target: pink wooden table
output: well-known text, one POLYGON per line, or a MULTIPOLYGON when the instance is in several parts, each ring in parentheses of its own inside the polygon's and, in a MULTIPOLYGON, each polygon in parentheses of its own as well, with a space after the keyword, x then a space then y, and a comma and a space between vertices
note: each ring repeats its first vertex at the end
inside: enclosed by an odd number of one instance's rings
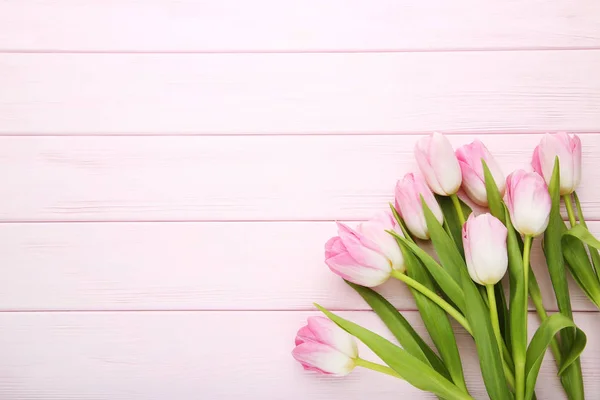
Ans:
MULTIPOLYGON (((116 399, 248 399, 379 400, 432 398, 402 382, 361 369, 345 379, 324 378, 303 372, 290 356, 295 332, 307 316, 317 314, 311 305, 314 300, 377 331, 386 332, 363 302, 324 267, 322 245, 336 231, 332 220, 362 220, 391 201, 395 180, 414 167, 410 150, 420 135, 436 130, 447 132, 455 146, 480 136, 508 171, 525 164, 541 132, 567 130, 582 135, 585 172, 580 192, 592 231, 600 234, 600 3, 596 0, 513 1, 445 0, 0 0, 0 399, 116 399)), ((600 315, 571 281, 575 319, 590 336, 582 360, 588 398, 600 399, 600 315)), ((474 347, 466 335, 458 333, 467 379, 476 398, 484 398, 474 347)), ((537 385, 538 399, 563 399, 552 360, 546 360, 537 385)), ((419 329, 424 330, 407 289, 392 283, 381 288, 419 329)), ((557 309, 538 247, 532 256, 549 310, 557 309)))

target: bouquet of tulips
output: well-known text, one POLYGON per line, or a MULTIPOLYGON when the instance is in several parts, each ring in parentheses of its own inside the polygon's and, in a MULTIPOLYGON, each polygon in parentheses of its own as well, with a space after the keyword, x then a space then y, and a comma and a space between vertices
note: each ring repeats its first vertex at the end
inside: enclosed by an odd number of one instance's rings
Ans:
POLYGON ((312 317, 298 332, 293 356, 305 369, 342 377, 358 366, 390 375, 444 399, 472 399, 464 378, 461 358, 450 319, 454 319, 474 340, 486 390, 491 399, 535 399, 535 385, 545 352, 549 347, 557 364, 559 378, 569 399, 584 399, 583 381, 579 358, 586 344, 586 335, 574 324, 566 276, 568 270, 594 304, 600 308, 599 241, 588 231, 576 191, 581 175, 581 141, 576 135, 546 134, 533 152, 531 172, 516 170, 505 179, 500 168, 484 144, 477 140, 454 151, 446 136, 436 133, 417 142, 415 156, 423 178, 409 172, 396 186, 395 202, 390 209, 353 228, 338 222, 338 235, 325 243, 325 262, 333 272, 341 277, 364 299, 390 330, 400 346, 317 305, 326 317, 312 317), (425 326, 437 352, 429 346, 394 306, 372 289, 391 278, 397 279, 408 285, 425 326), (544 309, 540 290, 529 262, 532 240, 541 240, 559 311, 551 316, 544 309), (528 342, 528 298, 534 303, 541 324, 528 342), (359 357, 355 339, 362 341, 387 365, 371 362, 359 357), (508 270, 509 298, 500 282, 508 270), (562 197, 566 206, 568 225, 564 222, 560 211, 562 197), (421 248, 426 241, 430 241, 437 257, 421 248), (461 187, 466 195, 464 201, 456 195, 461 187), (477 216, 468 203, 478 210, 477 216))

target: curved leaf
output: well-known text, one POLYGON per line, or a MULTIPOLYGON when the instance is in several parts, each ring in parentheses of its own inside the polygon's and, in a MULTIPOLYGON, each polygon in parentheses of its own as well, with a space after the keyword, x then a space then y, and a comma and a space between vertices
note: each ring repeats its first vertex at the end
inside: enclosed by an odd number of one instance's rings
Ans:
POLYGON ((562 248, 568 261, 573 275, 576 275, 576 280, 582 284, 585 288, 586 293, 597 306, 600 307, 600 283, 598 276, 589 260, 582 244, 585 244, 590 247, 590 255, 592 250, 600 248, 600 241, 594 237, 585 226, 580 224, 573 227, 562 234, 562 248))
POLYGON ((442 361, 428 345, 424 341, 397 309, 382 296, 374 290, 346 281, 369 305, 380 318, 405 350, 422 361, 427 363, 437 371, 448 379, 451 379, 449 372, 442 361))
MULTIPOLYGON (((577 328, 573 321, 561 314, 557 313, 544 320, 538 329, 535 333, 527 350, 526 365, 526 394, 525 399, 531 399, 535 388, 535 385, 544 356, 548 347, 556 334, 561 330, 567 328, 577 328)), ((559 375, 563 373, 568 368, 576 361, 585 347, 587 339, 583 331, 576 329, 576 335, 572 345, 564 358, 563 364, 560 366, 559 375)))
POLYGON ((578 239, 582 242, 596 249, 600 249, 600 241, 594 237, 588 229, 582 225, 576 225, 564 233, 563 232, 563 236, 568 235, 572 236, 578 239))
POLYGON ((422 390, 428 391, 433 393, 448 400, 473 400, 472 397, 460 389, 428 365, 401 348, 395 345, 386 339, 356 324, 338 316, 332 313, 318 305, 316 305, 326 316, 343 329, 361 341, 367 346, 389 366, 410 384, 422 390))

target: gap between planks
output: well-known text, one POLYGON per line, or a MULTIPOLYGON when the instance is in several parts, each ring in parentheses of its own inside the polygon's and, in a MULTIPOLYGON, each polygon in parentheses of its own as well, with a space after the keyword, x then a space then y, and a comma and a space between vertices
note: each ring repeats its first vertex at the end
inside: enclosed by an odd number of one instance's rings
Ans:
POLYGON ((472 52, 515 52, 556 51, 600 50, 600 46, 574 47, 532 46, 534 47, 514 47, 492 48, 483 47, 429 48, 420 48, 412 49, 408 48, 392 49, 317 49, 295 50, 278 49, 270 50, 242 50, 242 49, 194 51, 176 50, 171 51, 167 50, 148 51, 131 49, 127 50, 72 50, 50 49, 33 49, 29 50, 15 49, 8 49, 0 50, 0 54, 110 54, 118 55, 139 54, 164 55, 175 54, 284 54, 349 54, 364 53, 368 54, 377 53, 449 53, 472 52))

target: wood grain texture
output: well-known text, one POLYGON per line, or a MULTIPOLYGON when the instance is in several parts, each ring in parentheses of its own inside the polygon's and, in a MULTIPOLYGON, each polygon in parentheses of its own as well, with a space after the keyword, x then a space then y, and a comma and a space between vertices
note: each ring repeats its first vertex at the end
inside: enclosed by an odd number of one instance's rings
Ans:
POLYGON ((474 0, 401 2, 392 0, 306 0, 302 1, 260 0, 249 1, 237 0, 151 0, 141 1, 90 0, 83 2, 75 0, 5 0, 0 3, 0 50, 58 51, 325 51, 454 49, 461 48, 548 48, 600 46, 600 24, 596 16, 600 14, 600 7, 595 0, 565 1, 542 1, 538 0, 483 2, 474 0))
MULTIPOLYGON (((327 135, 319 136, 237 136, 141 137, 0 137, 0 221, 94 221, 278 220, 356 220, 369 218, 374 212, 387 208, 393 197, 395 181, 416 168, 412 150, 420 135, 327 135)), ((529 166, 532 151, 542 136, 523 134, 510 138, 504 135, 453 135, 449 137, 455 146, 471 142, 476 137, 485 142, 506 173, 529 166)), ((596 182, 600 181, 600 134, 582 135, 584 175, 578 191, 588 220, 600 219, 600 193, 596 182)))
POLYGON ((406 133, 438 130, 473 132, 536 132, 549 130, 600 131, 600 50, 571 51, 443 52, 416 53, 264 54, 0 54, 0 134, 194 134, 406 133))
MULTIPOLYGON (((0 311, 66 310, 309 310, 315 301, 331 309, 356 310, 370 309, 359 296, 327 268, 323 260, 323 247, 326 240, 337 233, 334 222, 260 222, 233 223, 108 223, 0 224, 0 258, 7 273, 0 281, 0 311)), ((531 259, 547 310, 557 310, 554 295, 540 246, 536 240, 531 259)), ((402 310, 416 310, 412 296, 404 284, 393 279, 377 289, 402 310)), ((574 310, 597 310, 570 278, 570 291, 574 310)), ((592 222, 590 228, 595 235, 600 234, 600 222, 592 222)))
MULTIPOLYGON (((170 398, 181 400, 204 399, 271 399, 356 400, 370 398, 381 400, 434 398, 399 380, 360 369, 345 378, 324 377, 303 371, 290 355, 296 331, 313 312, 263 312, 75 313, 0 313, 0 351, 2 355, 0 366, 0 397, 4 400, 58 400, 71 399, 156 400, 170 398)), ((472 395, 477 399, 486 398, 472 341, 464 331, 456 329, 467 381, 472 395)), ((582 360, 586 389, 591 398, 600 391, 600 377, 597 367, 600 362, 600 335, 590 335, 582 360)), ((565 399, 557 377, 553 359, 547 354, 536 387, 538 399, 565 399)), ((343 312, 343 316, 389 337, 386 330, 373 314, 366 312, 343 312)), ((583 330, 591 333, 600 330, 600 313, 576 313, 576 321, 583 330)), ((425 332, 417 313, 407 312, 406 316, 419 332, 425 332)), ((365 359, 377 360, 362 345, 358 351, 365 359)), ((530 317, 530 326, 537 326, 536 318, 530 317)))

